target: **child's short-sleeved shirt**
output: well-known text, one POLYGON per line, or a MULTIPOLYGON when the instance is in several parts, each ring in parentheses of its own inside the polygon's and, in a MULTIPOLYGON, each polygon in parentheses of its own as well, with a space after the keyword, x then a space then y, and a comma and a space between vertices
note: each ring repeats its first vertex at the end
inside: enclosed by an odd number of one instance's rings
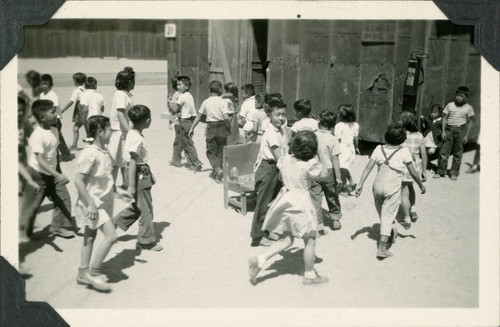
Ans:
POLYGON ((207 99, 203 101, 199 112, 206 115, 206 122, 212 122, 223 121, 224 119, 223 114, 229 114, 229 110, 226 99, 224 99, 218 96, 212 96, 207 99))
POLYGON ((176 103, 181 106, 180 113, 180 118, 183 119, 187 119, 197 115, 194 102, 194 98, 190 92, 186 91, 179 96, 176 103))
POLYGON ((356 122, 340 122, 335 125, 334 132, 335 136, 337 137, 340 143, 340 144, 347 145, 353 145, 354 137, 358 137, 359 131, 359 124, 356 122))
POLYGON ((448 103, 443 111, 443 115, 448 115, 447 124, 451 126, 458 127, 465 125, 470 117, 474 116, 474 112, 472 106, 466 103, 461 106, 458 106, 453 102, 448 103))
POLYGON ((318 122, 317 120, 313 118, 305 117, 298 121, 293 124, 291 128, 291 131, 296 133, 300 131, 309 130, 315 133, 318 129, 318 122))
MULTIPOLYGON (((389 162, 389 166, 397 172, 401 177, 405 169, 407 164, 412 162, 412 156, 407 148, 401 147, 401 149, 396 152, 389 162)), ((386 160, 382 152, 382 145, 378 145, 373 152, 370 158, 376 161, 377 165, 379 166, 385 162, 386 160)), ((386 156, 390 157, 393 152, 401 146, 383 146, 386 156)))
POLYGON ((37 126, 31 135, 29 140, 29 144, 31 151, 28 162, 29 166, 30 166, 37 171, 44 174, 50 175, 50 173, 41 167, 39 165, 36 155, 39 153, 43 154, 43 157, 47 162, 51 168, 56 169, 57 163, 57 148, 59 144, 58 131, 56 127, 51 127, 48 131, 40 126, 37 126))
POLYGON ((333 160, 334 156, 341 154, 341 149, 338 141, 336 137, 328 130, 317 130, 315 133, 317 137, 318 141, 318 154, 319 160, 322 165, 325 169, 329 169, 333 168, 333 160))
POLYGON ((104 105, 104 97, 94 89, 87 89, 82 95, 80 100, 80 104, 83 105, 88 106, 88 113, 87 118, 96 115, 100 115, 102 114, 101 109, 104 105))
POLYGON ((248 120, 250 112, 254 111, 255 109, 255 96, 251 96, 243 101, 239 114, 240 116, 244 117, 248 120))
POLYGON ((132 94, 127 91, 123 90, 117 90, 114 94, 110 112, 110 126, 112 130, 120 130, 120 123, 118 119, 118 109, 125 109, 124 115, 127 121, 129 121, 128 114, 129 111, 134 105, 132 98, 132 94))
POLYGON ((138 130, 132 128, 127 134, 123 149, 123 159, 125 162, 129 162, 131 157, 130 154, 131 152, 136 153, 138 157, 135 164, 144 164, 148 163, 148 152, 146 148, 145 140, 138 130))
POLYGON ((74 103, 77 103, 80 99, 81 95, 84 93, 85 89, 83 86, 77 86, 72 92, 72 94, 70 100, 71 101, 74 103))
POLYGON ((252 124, 252 129, 253 127, 253 123, 257 121, 258 125, 257 130, 259 134, 263 134, 269 123, 269 117, 266 113, 264 109, 254 109, 254 110, 250 112, 247 116, 247 121, 249 120, 252 124))
POLYGON ((262 137, 261 143, 260 147, 257 162, 257 166, 263 160, 276 160, 272 152, 272 149, 277 148, 281 149, 283 155, 286 154, 285 148, 287 141, 286 133, 281 129, 277 128, 273 125, 269 124, 262 137))
POLYGON ((52 90, 51 90, 45 94, 42 92, 39 97, 40 100, 49 100, 53 102, 54 106, 59 108, 56 113, 59 115, 62 115, 61 108, 60 109, 59 99, 56 93, 52 90))

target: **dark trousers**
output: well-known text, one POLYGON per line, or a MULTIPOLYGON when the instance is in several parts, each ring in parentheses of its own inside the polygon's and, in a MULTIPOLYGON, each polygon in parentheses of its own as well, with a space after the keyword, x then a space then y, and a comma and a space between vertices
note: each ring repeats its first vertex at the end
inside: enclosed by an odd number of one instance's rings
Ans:
POLYGON ((29 237, 33 232, 34 223, 38 210, 46 196, 54 203, 54 207, 50 229, 52 231, 61 228, 66 228, 70 229, 74 227, 71 220, 71 202, 70 195, 67 189, 66 185, 57 182, 53 176, 44 174, 37 171, 30 167, 27 168, 33 180, 40 186, 39 192, 30 185, 26 184, 21 202, 20 217, 19 223, 21 232, 26 233, 29 237))
POLYGON ((448 125, 445 129, 446 139, 441 147, 439 163, 438 164, 437 174, 442 175, 446 175, 447 171, 448 161, 449 156, 452 155, 453 157, 452 162, 452 166, 450 172, 450 176, 458 176, 462 158, 463 152, 463 139, 465 135, 466 131, 466 125, 458 127, 453 127, 448 125))
POLYGON ((206 154, 209 161, 214 171, 217 175, 222 173, 223 149, 227 144, 227 129, 225 123, 222 121, 218 122, 208 122, 206 132, 206 154))
POLYGON ((58 129, 59 143, 58 149, 61 155, 65 156, 69 156, 72 154, 71 153, 66 143, 62 133, 62 123, 60 119, 58 119, 58 121, 56 125, 57 129, 58 129))
POLYGON ((323 224, 322 209, 322 195, 324 194, 326 199, 329 210, 330 216, 332 220, 340 220, 341 216, 341 207, 338 194, 337 195, 336 188, 337 185, 334 174, 333 169, 328 169, 328 175, 322 178, 319 178, 312 184, 311 189, 311 196, 318 215, 318 222, 321 226, 323 224))
POLYGON ((134 196, 135 203, 134 201, 132 205, 125 208, 112 219, 115 224, 123 230, 125 231, 136 221, 140 218, 137 239, 137 243, 144 245, 151 244, 156 242, 156 238, 153 225, 153 208, 151 190, 153 183, 153 178, 148 168, 142 168, 145 166, 137 166, 136 181, 136 193, 134 196))
POLYGON ((269 208, 269 204, 278 194, 282 186, 282 182, 278 180, 278 176, 279 172, 275 162, 266 161, 262 161, 255 174, 255 190, 257 193, 256 205, 252 221, 250 237, 254 239, 263 237, 265 233, 262 228, 267 212, 269 208))
POLYGON ((192 120, 188 119, 180 119, 179 125, 175 125, 175 138, 173 146, 173 152, 172 161, 177 164, 181 164, 181 154, 182 150, 184 150, 188 164, 190 165, 201 166, 202 162, 199 160, 195 146, 193 141, 188 134, 192 124, 192 120))

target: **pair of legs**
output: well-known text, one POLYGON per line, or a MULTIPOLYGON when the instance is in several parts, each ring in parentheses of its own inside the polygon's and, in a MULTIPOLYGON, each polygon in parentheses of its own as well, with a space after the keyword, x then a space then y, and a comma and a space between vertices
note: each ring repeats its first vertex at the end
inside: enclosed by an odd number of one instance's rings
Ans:
POLYGON ((465 172, 471 174, 480 170, 480 146, 478 143, 477 149, 475 153, 472 166, 465 172))
POLYGON ((327 176, 318 180, 313 182, 310 189, 311 196, 318 218, 318 230, 321 234, 324 229, 322 210, 322 198, 324 193, 329 210, 329 215, 333 222, 333 229, 337 230, 341 228, 340 220, 342 215, 341 212, 341 207, 338 194, 336 188, 338 187, 334 177, 333 169, 329 168, 327 172, 327 176))
MULTIPOLYGON (((375 188, 375 183, 373 191, 375 206, 381 222, 380 229, 380 237, 377 252, 377 259, 383 259, 393 255, 388 249, 388 243, 391 232, 395 227, 394 223, 401 201, 401 191, 400 189, 392 191, 386 192, 382 189, 375 188)), ((395 232, 394 239, 397 234, 397 230, 395 232)))
MULTIPOLYGON (((85 127, 85 123, 77 123, 75 122, 73 126, 73 142, 71 146, 71 149, 76 149, 79 138, 79 131, 82 126, 85 127)), ((87 134, 86 128, 85 128, 86 134, 87 134)))
POLYGON ((109 220, 98 228, 104 233, 104 238, 97 248, 92 257, 94 243, 97 233, 97 229, 90 229, 87 225, 85 228, 83 241, 81 251, 81 258, 77 282, 90 285, 99 290, 106 291, 112 289, 104 282, 104 276, 102 276, 102 265, 106 256, 117 239, 116 228, 112 221, 109 220), (90 265, 91 259, 93 259, 90 265))
POLYGON ((227 144, 227 129, 225 123, 222 121, 218 122, 208 122, 206 132, 206 154, 211 166, 212 166, 213 170, 214 177, 222 180, 222 169, 223 153, 223 149, 227 144))
POLYGON ((128 185, 128 179, 126 167, 123 166, 123 162, 122 153, 125 138, 121 130, 113 130, 111 134, 110 140, 108 146, 108 151, 112 159, 113 165, 112 170, 112 174, 115 185, 117 180, 119 170, 121 171, 123 188, 128 185))
MULTIPOLYGON (((249 260, 249 270, 251 283, 255 285, 258 272, 263 268, 267 260, 290 247, 293 243, 295 237, 288 232, 284 237, 272 244, 266 252, 256 257, 251 257, 249 260)), ((311 232, 311 235, 304 235, 302 238, 304 242, 304 249, 303 256, 305 272, 304 275, 304 284, 316 284, 328 281, 328 278, 317 275, 314 270, 316 237, 311 232)))
POLYGON ((416 195, 414 187, 412 182, 402 182, 401 197, 401 206, 403 210, 404 216, 404 222, 403 227, 407 228, 411 227, 411 222, 415 222, 418 218, 416 211, 416 195))
POLYGON ((44 199, 48 196, 54 204, 54 208, 53 212, 52 221, 49 231, 56 235, 64 237, 74 237, 73 229, 75 228, 71 218, 71 202, 70 195, 66 186, 56 181, 54 177, 49 175, 43 174, 28 166, 28 170, 33 180, 40 186, 38 191, 30 185, 26 184, 23 196, 20 214, 20 238, 25 239, 33 234, 34 223, 38 211, 44 199))
POLYGON ((446 175, 447 171, 448 161, 450 155, 453 156, 451 169, 450 170, 450 177, 454 179, 459 175, 459 171, 461 163, 463 152, 463 141, 466 131, 466 125, 458 127, 447 126, 445 130, 446 135, 446 139, 441 147, 439 163, 438 164, 437 175, 442 176, 446 175))
POLYGON ((202 166, 202 162, 199 160, 195 146, 193 141, 188 134, 192 124, 192 121, 189 119, 180 119, 178 125, 175 125, 175 139, 173 145, 172 165, 179 166, 181 165, 181 153, 184 149, 185 154, 188 164, 193 166, 200 167, 202 166))

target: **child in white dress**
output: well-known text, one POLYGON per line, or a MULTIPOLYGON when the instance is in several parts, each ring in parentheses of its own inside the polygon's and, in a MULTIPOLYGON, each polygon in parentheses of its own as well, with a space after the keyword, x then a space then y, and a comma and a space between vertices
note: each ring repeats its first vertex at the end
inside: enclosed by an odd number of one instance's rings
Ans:
POLYGON ((423 195, 426 190, 413 164, 412 156, 407 148, 401 146, 406 140, 406 131, 400 124, 394 124, 389 126, 385 135, 386 144, 377 146, 373 152, 361 176, 360 181, 356 189, 356 196, 360 196, 366 179, 376 163, 378 167, 378 171, 373 184, 373 193, 376 210, 380 218, 380 238, 377 253, 377 258, 381 260, 393 255, 388 249, 388 242, 394 242, 397 235, 397 230, 394 224, 401 200, 401 190, 403 173, 407 169, 412 177, 418 184, 423 195))
POLYGON ((291 146, 291 155, 282 156, 278 159, 277 166, 280 171, 284 186, 276 198, 270 205, 263 224, 263 229, 283 235, 281 239, 275 243, 263 254, 249 259, 249 272, 251 284, 256 285, 258 272, 264 267, 267 260, 291 246, 295 237, 304 239, 304 263, 305 269, 303 284, 307 285, 324 283, 328 281, 327 277, 319 275, 314 269, 315 253, 315 245, 318 225, 315 208, 310 196, 310 187, 313 180, 322 174, 322 166, 316 157, 318 145, 317 136, 311 131, 302 131, 297 133, 291 146))
POLYGON ((81 260, 77 278, 77 283, 91 286, 100 291, 110 291, 111 287, 106 282, 102 270, 102 264, 111 247, 115 243, 117 238, 115 225, 111 220, 114 202, 113 191, 112 160, 106 148, 111 135, 110 122, 109 117, 99 116, 90 116, 87 122, 88 137, 85 141, 92 144, 82 150, 77 161, 77 171, 75 183, 78 193, 75 209, 75 215, 79 222, 85 226, 84 237, 81 252, 81 260), (97 229, 101 230, 105 237, 99 245, 93 256, 92 265, 89 266, 91 260, 97 229))
POLYGON ((341 152, 339 156, 341 177, 345 190, 350 195, 354 191, 356 184, 353 183, 353 180, 349 170, 354 161, 357 152, 359 155, 358 144, 359 125, 356 121, 356 115, 352 105, 340 105, 338 110, 339 120, 340 122, 335 125, 334 132, 335 135, 339 141, 341 152))

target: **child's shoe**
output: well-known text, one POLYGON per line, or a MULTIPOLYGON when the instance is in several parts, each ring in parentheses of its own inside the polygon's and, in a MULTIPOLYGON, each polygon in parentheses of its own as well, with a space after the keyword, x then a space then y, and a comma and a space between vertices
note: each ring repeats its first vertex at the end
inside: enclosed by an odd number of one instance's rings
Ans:
POLYGON ((404 219, 404 220, 405 221, 401 222, 401 225, 406 229, 404 230, 409 230, 411 227, 411 218, 409 216, 405 216, 404 219))
POLYGON ((347 192, 349 196, 356 196, 355 192, 354 192, 357 185, 358 184, 351 184, 353 185, 348 185, 347 188, 347 192))
POLYGON ((341 229, 341 224, 339 220, 333 220, 332 225, 333 230, 337 230, 341 229))
POLYGON ((55 228, 50 230, 50 236, 57 236, 65 238, 72 238, 76 235, 74 231, 64 228, 60 227, 62 228, 55 228))
POLYGON ((163 248, 163 246, 156 242, 155 243, 147 244, 143 244, 137 243, 137 248, 141 249, 142 250, 146 250, 158 252, 162 250, 163 248))
POLYGON ((258 258, 254 256, 248 259, 250 281, 252 285, 256 285, 257 281, 256 280, 257 276, 261 269, 258 266, 258 258))
POLYGON ((465 172, 468 174, 474 173, 479 171, 480 169, 479 165, 473 165, 465 172))
POLYGON ((419 217, 418 216, 417 212, 415 211, 411 212, 410 213, 410 218, 412 223, 416 223, 419 217))
POLYGON ((105 279, 105 275, 102 274, 94 276, 89 273, 90 272, 85 272, 84 274, 85 282, 86 282, 93 288, 99 291, 106 292, 112 291, 112 287, 107 283, 105 279))
POLYGON ((90 283, 88 279, 87 278, 86 273, 88 273, 88 268, 79 268, 76 281, 78 283, 76 284, 85 285, 89 285, 90 283))
POLYGON ((379 242, 379 245, 377 251, 377 259, 382 260, 388 257, 394 256, 393 255, 387 248, 387 243, 381 242, 379 242))
POLYGON ((304 276, 303 279, 303 284, 306 285, 312 285, 325 283, 329 281, 329 279, 328 277, 319 275, 319 273, 315 270, 314 269, 315 277, 313 278, 308 278, 304 276))

